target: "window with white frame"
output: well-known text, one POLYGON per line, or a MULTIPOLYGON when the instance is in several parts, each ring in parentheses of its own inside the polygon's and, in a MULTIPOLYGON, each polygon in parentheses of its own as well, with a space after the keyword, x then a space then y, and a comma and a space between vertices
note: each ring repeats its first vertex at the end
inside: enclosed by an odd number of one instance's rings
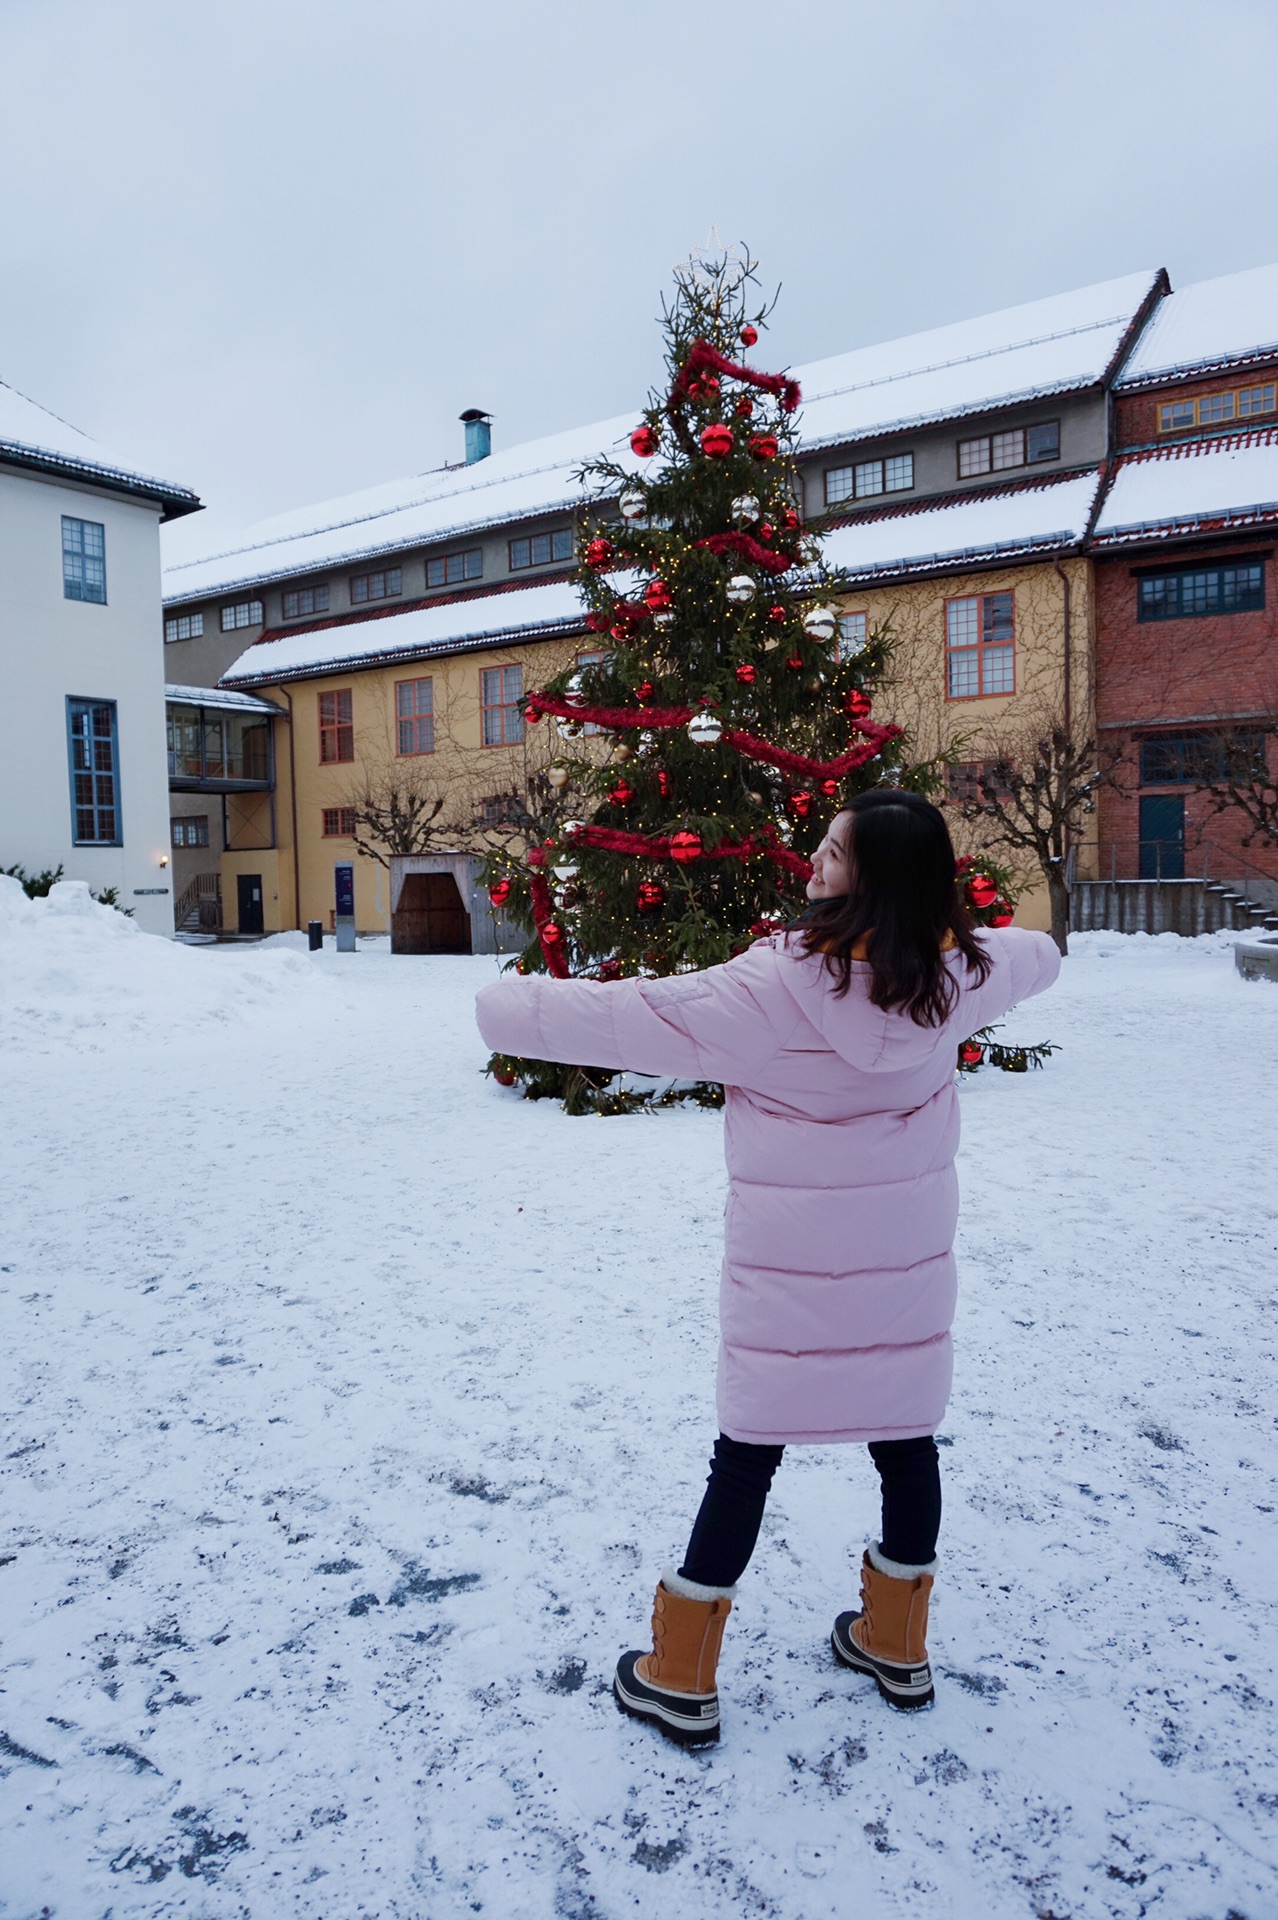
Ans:
POLYGON ((202 636, 204 631, 204 617, 202 611, 167 618, 165 622, 165 643, 182 641, 202 636))
POLYGON ((264 624, 264 613, 262 600, 249 600, 221 607, 221 631, 226 632, 264 624))
POLYGON ((523 690, 523 665, 514 664, 481 670, 481 736, 484 747, 518 744, 524 737, 523 690))
POLYGON ((309 617, 327 612, 330 606, 330 589, 327 583, 314 586, 285 591, 282 596, 282 616, 286 619, 309 617))
POLYGON ((864 612, 848 612, 840 615, 838 621, 838 660, 844 662, 855 658, 864 652, 868 641, 868 614, 864 612))
POLYGON ((62 515, 62 541, 64 596, 70 600, 106 604, 105 553, 105 525, 62 515))
POLYGON ((473 549, 428 559, 426 565, 426 583, 429 589, 462 584, 467 581, 483 578, 483 549, 473 549))
POLYGON ((947 694, 951 700, 1012 693, 1014 691, 1014 596, 1011 590, 992 594, 967 596, 946 602, 947 694))

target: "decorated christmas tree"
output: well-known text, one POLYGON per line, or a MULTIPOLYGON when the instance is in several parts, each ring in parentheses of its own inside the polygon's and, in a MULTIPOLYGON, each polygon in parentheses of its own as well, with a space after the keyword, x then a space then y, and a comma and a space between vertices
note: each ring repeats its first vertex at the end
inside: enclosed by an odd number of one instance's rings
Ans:
MULTIPOLYGON (((529 697, 525 718, 557 732, 546 776, 563 817, 545 841, 489 863, 493 900, 524 920, 533 936, 518 966, 608 980, 636 974, 655 976, 722 962, 803 911, 810 853, 832 815, 856 792, 884 781, 931 792, 942 770, 908 762, 900 729, 875 715, 875 693, 891 644, 890 633, 851 634, 837 603, 846 583, 822 559, 822 524, 805 521, 795 452, 799 385, 786 375, 758 371, 749 359, 769 310, 751 299, 757 282, 751 261, 728 255, 682 267, 664 314, 668 379, 629 438, 634 462, 600 461, 585 471, 579 578, 593 643, 569 670, 529 697)), ((629 1104, 603 1092, 612 1076, 550 1063, 496 1059, 490 1065, 503 1081, 522 1080, 528 1092, 564 1094, 579 1109, 629 1104)), ((977 916, 1001 918, 1001 897, 977 916)))

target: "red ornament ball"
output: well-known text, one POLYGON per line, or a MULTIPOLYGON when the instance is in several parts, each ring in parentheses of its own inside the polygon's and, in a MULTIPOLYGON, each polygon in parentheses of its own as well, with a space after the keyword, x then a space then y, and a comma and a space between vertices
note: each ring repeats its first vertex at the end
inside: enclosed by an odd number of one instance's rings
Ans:
POLYGON ((801 657, 796 654, 787 658, 785 663, 788 670, 793 671, 801 671, 803 667, 803 662, 801 657))
POLYGON ((561 926, 552 921, 540 928, 540 936, 543 946, 547 948, 557 948, 564 940, 564 932, 561 926))
POLYGON ((635 689, 636 700, 641 704, 646 704, 651 701, 655 690, 652 681, 644 680, 635 689))
POLYGON ((835 798, 840 792, 840 781, 836 778, 831 777, 821 782, 821 793, 828 798, 835 798))
POLYGON ((852 688, 844 697, 843 710, 853 721, 860 722, 868 718, 872 711, 872 701, 861 689, 852 688))
POLYGON ((787 611, 784 605, 774 604, 768 609, 768 617, 771 622, 781 624, 786 620, 787 611))
POLYGON ((658 788, 661 797, 667 799, 671 797, 673 790, 672 776, 664 769, 658 771, 658 788))
POLYGON ((969 904, 977 911, 983 911, 996 905, 999 898, 997 884, 987 876, 977 873, 969 880, 966 887, 966 893, 969 904))
POLYGON ((774 533, 774 529, 772 525, 766 522, 761 524, 758 530, 758 537, 761 542, 769 542, 773 539, 774 533))
POLYGON ((731 428, 721 422, 706 427, 700 437, 700 444, 706 456, 712 458, 723 458, 729 456, 734 450, 734 438, 731 428))
POLYGON ((805 819, 809 817, 813 805, 814 797, 810 791, 802 790, 791 795, 786 803, 788 811, 797 819, 805 819))
POLYGON ((749 443, 749 451, 754 458, 762 462, 770 461, 776 458, 779 450, 776 436, 764 433, 752 436, 749 443))
POLYGON ((586 617, 585 623, 589 631, 598 632, 603 632, 607 630, 609 625, 609 616, 596 612, 591 612, 586 617))
POLYGON ((671 838, 670 846, 671 856, 677 864, 688 864, 694 862, 701 857, 703 849, 701 838, 698 834, 686 830, 675 833, 671 838))
POLYGON ((744 346, 748 348, 756 344, 759 336, 756 328, 752 323, 747 323, 741 328, 740 338, 744 346))
POLYGON ((785 511, 784 524, 787 529, 793 531, 798 529, 801 523, 799 514, 794 508, 790 508, 785 511))
POLYGON ((493 1068, 492 1076, 498 1085, 507 1088, 516 1084, 517 1075, 508 1068, 493 1068))
POLYGON ((737 401, 733 409, 735 417, 742 420, 747 420, 752 416, 754 409, 754 401, 748 396, 741 396, 737 401))
POLYGON ((659 444, 658 436, 651 426, 645 423, 634 430, 630 437, 630 443, 633 453, 642 458, 649 458, 657 451, 659 444))
POLYGON ((980 1065, 984 1058, 984 1050, 982 1046, 972 1041, 967 1041, 960 1046, 959 1053, 959 1058, 962 1065, 968 1068, 974 1068, 980 1065))
POLYGON ((540 710, 533 706, 529 705, 524 710, 524 719, 527 724, 532 725, 537 723, 542 717, 540 710))
POLYGON ((623 970, 621 960, 613 958, 600 963, 596 977, 601 981, 612 981, 621 978, 623 970))
POLYGON ((644 597, 646 605, 650 612, 664 611, 673 605, 673 597, 667 582, 658 578, 651 581, 646 588, 644 597))
POLYGON ((493 907, 501 907, 509 897, 512 890, 511 880, 503 878, 489 887, 489 897, 493 907))
POLYGON ((621 808, 629 806, 635 798, 635 793, 626 780, 622 778, 608 796, 610 803, 621 808))
POLYGON ((1012 924, 1014 917, 1014 910, 1008 901, 999 900, 996 904, 995 910, 991 916, 989 924, 995 928, 1002 928, 1012 924))
POLYGON ((637 889, 636 901, 638 910, 641 914, 649 914, 659 911, 665 904, 666 896, 664 888, 657 882, 642 882, 637 889))
POLYGON ((613 556, 613 547, 610 541, 602 537, 596 537, 587 544, 584 557, 587 565, 593 569, 601 570, 607 567, 613 556))
POLYGON ((735 676, 738 682, 744 686, 751 686, 755 684, 757 677, 757 672, 754 665, 748 662, 737 666, 735 670, 735 676))
POLYGON ((955 867, 956 875, 961 876, 971 872, 977 863, 972 856, 962 856, 957 859, 955 867))

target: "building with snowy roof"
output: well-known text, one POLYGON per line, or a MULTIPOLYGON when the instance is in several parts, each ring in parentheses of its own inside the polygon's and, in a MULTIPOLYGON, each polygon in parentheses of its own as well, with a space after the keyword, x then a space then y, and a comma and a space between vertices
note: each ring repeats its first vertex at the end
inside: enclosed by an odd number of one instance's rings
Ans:
POLYGON ((165 753, 159 525, 199 509, 194 492, 148 474, 13 389, 0 382, 0 629, 5 634, 8 695, 0 713, 0 866, 19 865, 30 873, 61 867, 64 878, 84 881, 97 893, 110 892, 150 932, 173 932, 165 753))

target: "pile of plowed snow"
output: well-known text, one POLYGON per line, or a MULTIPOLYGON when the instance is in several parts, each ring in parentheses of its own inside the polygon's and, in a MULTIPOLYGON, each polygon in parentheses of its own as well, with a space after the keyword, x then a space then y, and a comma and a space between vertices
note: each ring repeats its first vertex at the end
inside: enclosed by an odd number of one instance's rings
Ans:
POLYGON ((28 899, 16 878, 0 874, 0 1045, 7 1049, 40 1051, 65 1044, 89 1048, 133 1034, 153 1039, 218 1022, 238 1022, 304 993, 331 991, 305 953, 275 943, 226 951, 190 946, 141 932, 129 916, 94 901, 85 882, 58 882, 46 898, 28 899))

